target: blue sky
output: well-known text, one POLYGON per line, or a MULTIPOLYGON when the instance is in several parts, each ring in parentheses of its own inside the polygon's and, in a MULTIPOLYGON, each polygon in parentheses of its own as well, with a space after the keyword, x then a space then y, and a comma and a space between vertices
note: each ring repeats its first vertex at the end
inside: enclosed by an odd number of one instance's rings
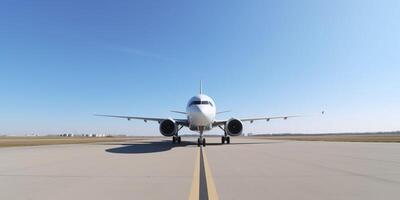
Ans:
POLYGON ((92 113, 170 117, 183 117, 178 114, 170 113, 169 110, 184 110, 188 99, 197 93, 199 80, 203 80, 205 93, 213 97, 219 110, 231 109, 232 113, 219 115, 219 118, 312 113, 326 110, 325 117, 309 117, 283 121, 259 122, 245 126, 247 132, 267 133, 292 132, 303 133, 400 130, 399 116, 400 110, 400 1, 374 1, 370 0, 338 1, 231 1, 102 1, 15 1, 3 0, 0 4, 0 134, 14 134, 75 132, 120 133, 136 135, 158 135, 158 124, 93 117, 92 113))

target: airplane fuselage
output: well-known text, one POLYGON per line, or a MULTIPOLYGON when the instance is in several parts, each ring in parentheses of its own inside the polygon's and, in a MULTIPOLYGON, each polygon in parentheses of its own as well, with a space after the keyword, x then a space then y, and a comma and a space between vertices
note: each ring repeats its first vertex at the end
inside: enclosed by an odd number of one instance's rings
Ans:
POLYGON ((215 120, 216 114, 216 107, 215 103, 212 98, 208 96, 203 94, 199 94, 191 98, 188 103, 186 108, 187 118, 187 119, 189 123, 189 128, 190 130, 199 131, 203 131, 212 129, 212 125, 215 120))

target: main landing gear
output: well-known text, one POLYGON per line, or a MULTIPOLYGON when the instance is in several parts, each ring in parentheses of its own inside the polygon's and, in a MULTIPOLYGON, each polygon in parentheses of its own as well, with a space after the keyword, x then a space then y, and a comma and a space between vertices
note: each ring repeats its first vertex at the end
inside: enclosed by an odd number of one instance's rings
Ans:
POLYGON ((172 143, 179 143, 180 145, 181 141, 181 136, 178 136, 178 132, 183 128, 183 125, 178 125, 178 129, 176 133, 175 132, 175 136, 174 134, 172 138, 172 143))
POLYGON ((172 138, 172 142, 175 143, 181 143, 181 136, 173 136, 172 138))
POLYGON ((227 132, 225 128, 220 125, 218 127, 222 130, 224 131, 224 136, 221 137, 221 144, 224 144, 226 142, 228 144, 230 144, 230 137, 229 137, 227 132))
POLYGON ((221 138, 221 142, 223 145, 226 141, 227 144, 230 144, 230 137, 228 136, 222 136, 221 138))

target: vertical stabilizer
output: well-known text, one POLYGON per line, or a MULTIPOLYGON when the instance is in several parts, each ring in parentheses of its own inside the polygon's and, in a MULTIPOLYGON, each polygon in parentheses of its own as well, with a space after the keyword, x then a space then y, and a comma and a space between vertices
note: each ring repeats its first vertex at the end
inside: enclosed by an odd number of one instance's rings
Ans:
POLYGON ((202 81, 200 79, 200 94, 204 93, 203 92, 202 87, 202 81))

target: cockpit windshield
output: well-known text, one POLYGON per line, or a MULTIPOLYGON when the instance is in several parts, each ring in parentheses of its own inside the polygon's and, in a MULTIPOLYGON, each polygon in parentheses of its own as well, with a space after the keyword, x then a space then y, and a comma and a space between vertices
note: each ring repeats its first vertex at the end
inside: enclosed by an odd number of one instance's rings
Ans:
POLYGON ((196 105, 211 105, 213 108, 213 104, 209 101, 192 101, 189 105, 189 106, 196 105))

